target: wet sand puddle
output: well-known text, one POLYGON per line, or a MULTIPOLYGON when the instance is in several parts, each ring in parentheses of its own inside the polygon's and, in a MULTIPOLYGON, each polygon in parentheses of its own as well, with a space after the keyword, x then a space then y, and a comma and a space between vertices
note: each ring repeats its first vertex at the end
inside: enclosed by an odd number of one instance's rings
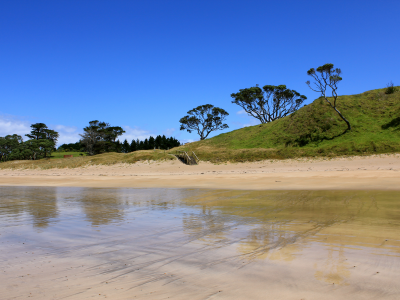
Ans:
POLYGON ((119 189, 0 187, 0 295, 0 299, 85 299, 89 298, 130 299, 400 299, 400 193, 391 191, 248 191, 169 189, 119 189))

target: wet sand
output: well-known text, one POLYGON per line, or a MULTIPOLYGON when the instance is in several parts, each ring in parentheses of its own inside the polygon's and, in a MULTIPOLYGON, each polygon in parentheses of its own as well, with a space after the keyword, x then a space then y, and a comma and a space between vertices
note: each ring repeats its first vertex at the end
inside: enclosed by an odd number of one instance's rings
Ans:
POLYGON ((400 190, 400 154, 375 156, 328 159, 311 159, 272 161, 266 161, 251 163, 223 164, 215 165, 210 163, 202 162, 196 166, 188 166, 178 161, 166 162, 142 162, 134 164, 103 166, 90 166, 82 168, 68 169, 30 170, 0 170, 0 185, 7 186, 60 186, 83 187, 107 187, 164 188, 168 187, 183 188, 214 188, 237 189, 274 190, 330 190, 334 189, 363 190, 400 190))
POLYGON ((54 187, 0 187, 0 265, 1 299, 93 299, 343 299, 398 299, 400 292, 400 191, 250 191, 186 189, 114 189, 54 187))

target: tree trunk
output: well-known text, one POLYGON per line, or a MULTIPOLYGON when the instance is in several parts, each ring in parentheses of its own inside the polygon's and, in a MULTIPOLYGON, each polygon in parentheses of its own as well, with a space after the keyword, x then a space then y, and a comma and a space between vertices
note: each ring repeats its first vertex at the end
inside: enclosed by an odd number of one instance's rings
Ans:
POLYGON ((340 111, 335 108, 337 107, 334 107, 334 109, 339 115, 342 119, 347 124, 349 132, 351 130, 351 126, 349 122, 340 112, 340 111))

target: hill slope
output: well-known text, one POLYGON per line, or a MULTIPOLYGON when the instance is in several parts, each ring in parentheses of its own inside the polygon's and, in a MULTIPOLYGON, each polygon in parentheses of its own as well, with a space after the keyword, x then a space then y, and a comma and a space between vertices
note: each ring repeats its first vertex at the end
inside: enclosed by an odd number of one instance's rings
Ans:
POLYGON ((196 152, 200 159, 212 161, 251 161, 272 158, 285 158, 323 156, 355 155, 400 152, 400 92, 398 87, 396 93, 385 95, 385 89, 371 90, 361 94, 339 97, 337 107, 352 124, 353 130, 345 133, 347 127, 332 108, 321 97, 289 116, 273 122, 244 128, 219 135, 210 139, 189 144, 180 148, 196 152))

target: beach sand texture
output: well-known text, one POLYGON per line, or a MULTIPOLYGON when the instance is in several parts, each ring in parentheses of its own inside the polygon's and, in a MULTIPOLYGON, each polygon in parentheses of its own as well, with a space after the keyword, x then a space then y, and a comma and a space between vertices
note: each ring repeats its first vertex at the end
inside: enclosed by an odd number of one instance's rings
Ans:
POLYGON ((124 187, 147 188, 156 187, 199 188, 248 189, 268 190, 272 189, 287 190, 327 189, 384 190, 400 190, 400 154, 388 155, 328 159, 310 159, 265 161, 249 163, 223 164, 215 165, 204 161, 195 166, 188 166, 179 161, 161 162, 140 162, 133 164, 102 166, 89 166, 80 168, 40 170, 36 169, 10 170, 0 170, 0 185, 9 186, 64 186, 87 187, 124 187))

